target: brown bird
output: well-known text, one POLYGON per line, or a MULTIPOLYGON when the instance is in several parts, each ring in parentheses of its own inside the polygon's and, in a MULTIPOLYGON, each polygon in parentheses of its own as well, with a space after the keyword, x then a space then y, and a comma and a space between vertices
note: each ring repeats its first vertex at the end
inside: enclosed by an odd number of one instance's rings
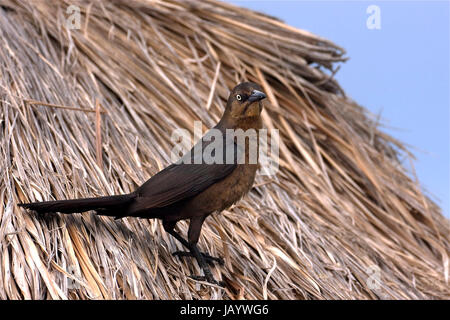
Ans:
MULTIPOLYGON (((92 198, 39 202, 20 204, 18 205, 41 213, 49 212, 73 213, 94 210, 100 215, 112 216, 118 219, 125 217, 152 218, 161 219, 165 230, 183 244, 190 251, 186 252, 176 251, 174 255, 195 257, 205 276, 191 276, 191 278, 215 284, 222 285, 214 279, 207 263, 217 262, 223 265, 223 260, 199 251, 197 244, 204 220, 212 213, 224 210, 242 198, 253 186, 258 163, 252 160, 251 135, 245 135, 249 132, 257 132, 262 126, 261 114, 263 107, 263 100, 266 96, 259 85, 251 82, 245 82, 238 85, 231 91, 224 114, 216 126, 212 129, 187 153, 179 160, 156 174, 130 194, 92 198), (175 230, 176 222, 186 219, 190 219, 187 241, 175 230), (209 149, 208 158, 214 162, 207 161, 205 154, 209 149), (230 129, 234 129, 230 139, 230 129)), ((258 138, 253 140, 258 148, 258 138)))

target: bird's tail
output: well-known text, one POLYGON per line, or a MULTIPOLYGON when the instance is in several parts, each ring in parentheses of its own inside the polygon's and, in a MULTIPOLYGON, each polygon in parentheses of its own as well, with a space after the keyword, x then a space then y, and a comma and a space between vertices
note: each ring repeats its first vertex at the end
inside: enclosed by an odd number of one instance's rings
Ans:
POLYGON ((40 213, 50 212, 75 213, 93 210, 100 210, 111 209, 125 206, 134 198, 134 194, 128 194, 124 195, 108 196, 102 197, 65 200, 51 201, 27 203, 18 204, 19 206, 36 211, 40 213))

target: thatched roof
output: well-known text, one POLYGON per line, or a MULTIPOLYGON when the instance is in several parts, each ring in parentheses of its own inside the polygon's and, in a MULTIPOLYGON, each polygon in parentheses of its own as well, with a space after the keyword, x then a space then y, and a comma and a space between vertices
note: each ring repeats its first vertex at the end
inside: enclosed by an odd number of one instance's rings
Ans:
MULTIPOLYGON (((0 132, 0 298, 75 299, 107 298, 122 299, 238 299, 339 299, 344 298, 387 299, 449 298, 449 221, 442 216, 439 208, 422 193, 419 183, 402 165, 400 159, 411 156, 402 144, 379 130, 377 119, 344 95, 332 75, 345 59, 344 50, 320 37, 284 24, 274 18, 216 1, 57 1, 1 0, 0 5, 0 132), (172 130, 178 128, 193 129, 193 120, 200 120, 210 128, 221 116, 230 87, 243 80, 259 82, 268 94, 271 106, 264 111, 264 126, 280 130, 280 170, 276 176, 259 176, 251 193, 232 208, 207 218, 199 244, 202 249, 225 258, 225 266, 212 268, 215 277, 228 283, 225 290, 198 284, 186 276, 201 273, 196 263, 171 256, 171 252, 183 248, 164 232, 160 222, 128 218, 116 221, 91 214, 37 216, 16 206, 20 202, 128 193, 169 163, 172 130), (66 29, 66 7, 72 4, 81 8, 81 30, 66 29), (379 289, 373 287, 378 267, 380 279, 379 289), (96 115, 96 105, 105 112, 96 115)), ((185 234, 187 224, 183 222, 178 227, 185 234)))

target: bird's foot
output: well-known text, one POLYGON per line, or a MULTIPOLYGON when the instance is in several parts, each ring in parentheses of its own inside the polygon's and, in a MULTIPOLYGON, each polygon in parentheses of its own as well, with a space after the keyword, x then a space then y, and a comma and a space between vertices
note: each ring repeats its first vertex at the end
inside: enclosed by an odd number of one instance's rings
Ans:
MULTIPOLYGON (((213 265, 214 263, 215 262, 219 264, 220 265, 224 265, 224 260, 220 257, 215 257, 208 255, 210 254, 204 253, 203 252, 201 253, 203 257, 208 264, 213 265)), ((177 251, 172 254, 172 255, 182 257, 187 257, 185 256, 194 257, 196 256, 191 252, 187 251, 177 251)))
POLYGON ((201 276, 194 275, 190 275, 189 278, 193 279, 193 280, 206 282, 211 284, 219 286, 223 288, 225 287, 225 283, 222 281, 216 281, 210 273, 209 275, 201 276))

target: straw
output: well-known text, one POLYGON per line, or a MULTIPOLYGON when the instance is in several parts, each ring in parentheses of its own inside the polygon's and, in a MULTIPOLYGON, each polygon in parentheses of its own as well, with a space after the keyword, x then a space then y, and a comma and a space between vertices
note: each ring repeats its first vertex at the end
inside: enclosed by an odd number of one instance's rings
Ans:
MULTIPOLYGON (((272 17, 217 1, 43 1, 5 0, 0 5, 0 299, 392 299, 449 299, 449 221, 442 216, 440 208, 402 163, 413 156, 403 144, 382 131, 379 126, 383 121, 346 96, 333 76, 338 67, 345 68, 345 51, 331 42, 308 32, 291 27, 272 17), (160 221, 128 218, 117 220, 88 213, 69 215, 48 214, 40 216, 16 206, 21 202, 121 194, 131 191, 170 163, 171 132, 182 127, 192 133, 194 120, 202 120, 205 129, 213 126, 220 118, 230 89, 245 79, 260 83, 269 97, 267 108, 262 112, 266 129, 280 129, 280 170, 273 176, 257 175, 255 186, 239 203, 219 214, 214 214, 206 220, 199 243, 202 250, 225 258, 225 265, 211 269, 215 278, 225 280, 227 287, 223 289, 189 280, 188 276, 202 272, 192 259, 172 257, 171 252, 183 249, 178 242, 164 232, 160 221), (80 7, 80 29, 67 29, 68 5, 80 7)), ((187 231, 187 222, 176 226, 184 236, 187 231)))

